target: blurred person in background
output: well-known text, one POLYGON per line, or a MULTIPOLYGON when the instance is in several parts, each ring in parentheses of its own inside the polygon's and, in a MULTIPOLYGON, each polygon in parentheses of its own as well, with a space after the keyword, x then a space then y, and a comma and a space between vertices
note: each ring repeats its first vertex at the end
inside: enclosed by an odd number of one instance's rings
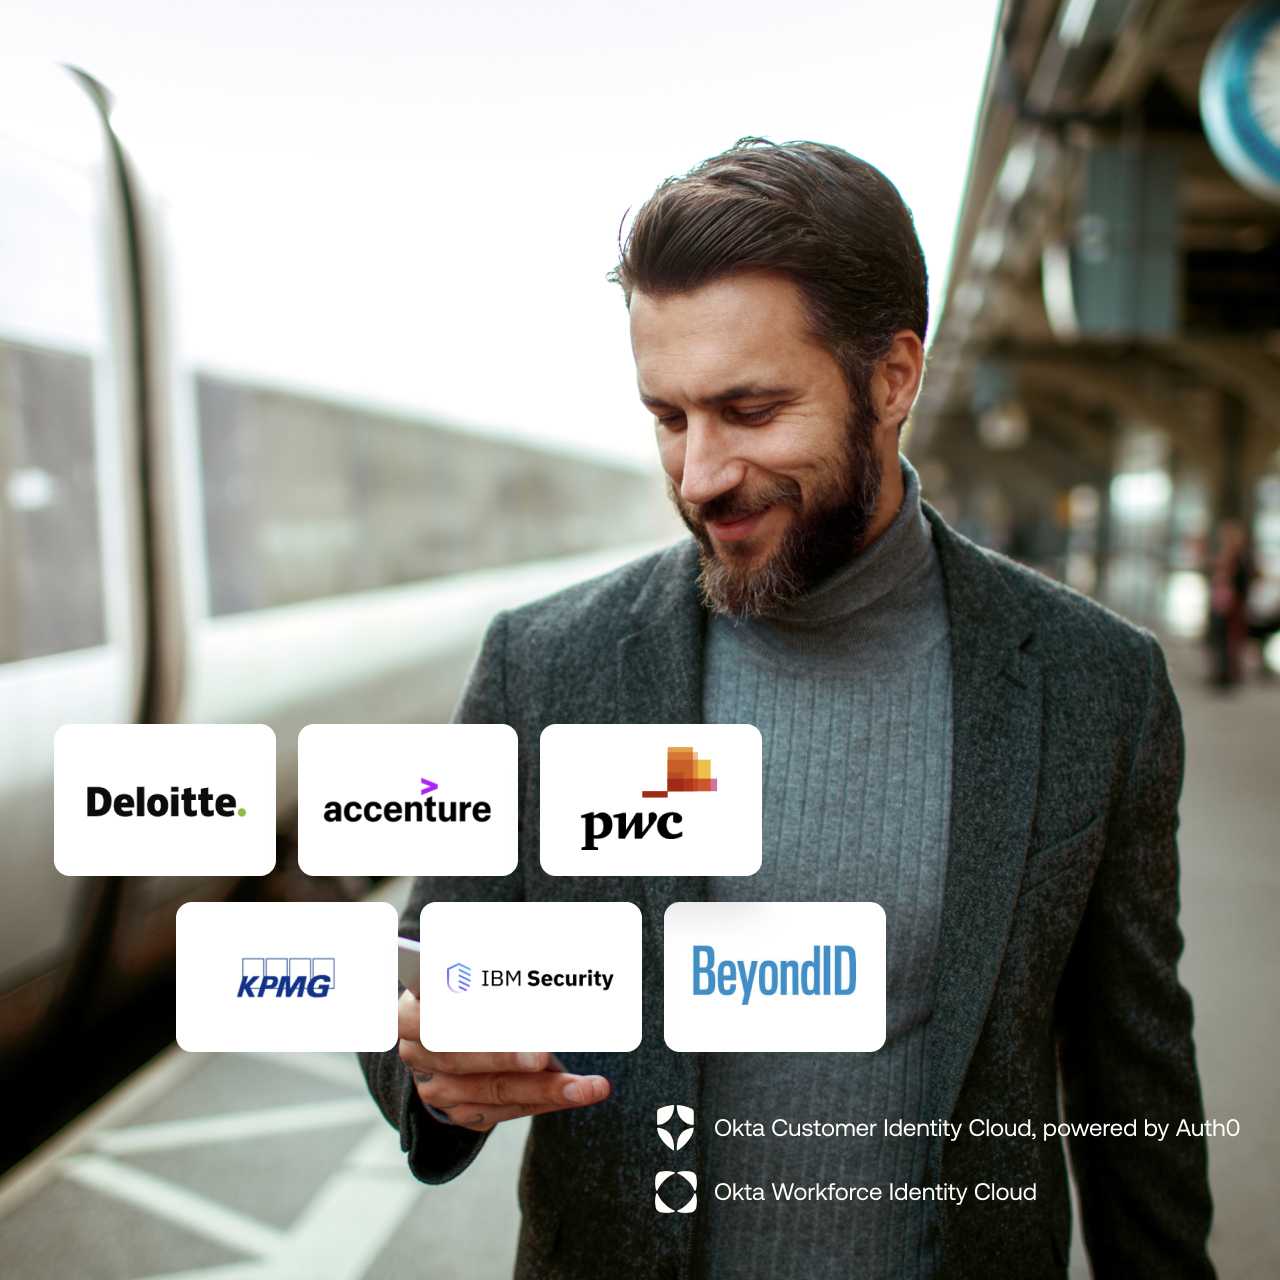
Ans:
POLYGON ((1209 565, 1209 606, 1207 636, 1211 657, 1211 684, 1220 689, 1229 689, 1240 682, 1244 674, 1244 661, 1249 632, 1248 608, 1250 591, 1256 572, 1245 526, 1237 519, 1229 518, 1221 521, 1217 529, 1216 548, 1209 565))

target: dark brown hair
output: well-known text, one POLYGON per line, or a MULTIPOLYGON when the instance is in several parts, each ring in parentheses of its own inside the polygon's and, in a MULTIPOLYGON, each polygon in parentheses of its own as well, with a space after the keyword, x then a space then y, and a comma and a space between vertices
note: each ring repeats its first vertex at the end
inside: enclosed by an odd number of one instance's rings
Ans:
POLYGON ((609 278, 620 285, 629 304, 633 290, 658 296, 692 290, 737 271, 772 270, 792 278, 803 294, 814 335, 838 361, 858 412, 870 412, 869 382, 876 363, 889 351, 894 333, 908 328, 924 340, 928 323, 927 273, 912 216, 894 185, 875 167, 837 147, 808 141, 779 143, 748 136, 684 174, 666 179, 639 210, 620 248, 620 260, 609 278))

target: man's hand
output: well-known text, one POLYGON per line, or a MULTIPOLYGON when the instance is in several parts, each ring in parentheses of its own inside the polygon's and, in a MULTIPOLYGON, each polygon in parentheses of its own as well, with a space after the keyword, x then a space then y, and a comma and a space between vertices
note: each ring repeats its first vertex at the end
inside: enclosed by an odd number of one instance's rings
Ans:
POLYGON ((605 1100, 612 1090, 608 1080, 599 1076, 581 1076, 565 1072, 551 1053, 436 1053, 426 1050, 419 1040, 420 1006, 417 998, 406 988, 398 1004, 400 1058, 411 1071, 419 1098, 425 1104, 448 1115, 452 1123, 477 1132, 486 1132, 503 1120, 590 1105, 605 1100))

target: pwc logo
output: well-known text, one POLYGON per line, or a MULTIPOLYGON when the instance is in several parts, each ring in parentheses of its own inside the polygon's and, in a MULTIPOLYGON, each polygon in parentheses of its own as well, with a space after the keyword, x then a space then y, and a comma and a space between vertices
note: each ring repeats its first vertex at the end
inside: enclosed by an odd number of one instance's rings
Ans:
POLYGON ((336 965, 333 957, 243 957, 237 998, 326 998, 334 988, 336 965))
MULTIPOLYGON (((682 839, 683 832, 678 830, 683 820, 683 814, 675 811, 645 813, 620 811, 615 813, 591 812, 581 814, 584 842, 581 847, 584 851, 596 851, 600 840, 616 835, 618 839, 643 839, 653 831, 664 840, 682 839)), ((700 759, 692 746, 669 746, 667 750, 667 788, 658 790, 641 790, 642 798, 664 798, 674 793, 713 792, 717 790, 717 780, 711 776, 711 759, 700 759)))
POLYGON ((541 734, 539 797, 540 854, 543 870, 553 875, 750 875, 759 869, 761 854, 761 807, 762 741, 755 725, 707 724, 552 724, 541 734))

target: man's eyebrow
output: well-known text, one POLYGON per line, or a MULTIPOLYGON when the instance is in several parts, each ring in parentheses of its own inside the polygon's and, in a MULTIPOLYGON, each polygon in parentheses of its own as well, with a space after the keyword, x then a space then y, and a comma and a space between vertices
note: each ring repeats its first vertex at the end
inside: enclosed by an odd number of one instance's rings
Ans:
MULTIPOLYGON (((711 396, 706 397, 696 403, 705 406, 719 406, 739 399, 780 397, 785 398, 796 394, 793 388, 752 384, 740 384, 711 396)), ((640 399, 647 407, 664 408, 674 407, 670 403, 662 399, 640 391, 640 399)))

